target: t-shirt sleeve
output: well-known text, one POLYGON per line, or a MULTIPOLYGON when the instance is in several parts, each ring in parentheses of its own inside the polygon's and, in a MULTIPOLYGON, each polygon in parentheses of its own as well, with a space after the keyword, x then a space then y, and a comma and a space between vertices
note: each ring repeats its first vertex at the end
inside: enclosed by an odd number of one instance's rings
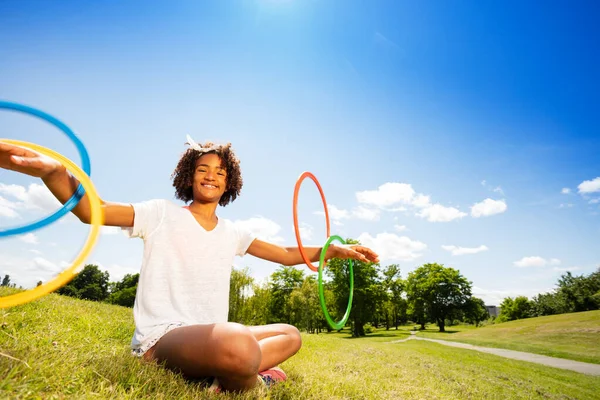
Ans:
POLYGON ((249 247, 256 238, 256 235, 244 226, 238 223, 234 223, 235 231, 236 231, 237 239, 236 256, 244 256, 246 253, 249 247))
POLYGON ((159 227, 163 220, 165 209, 165 202, 161 200, 151 200, 132 204, 134 211, 134 220, 133 227, 123 227, 122 230, 127 237, 134 238, 140 238, 145 239, 149 236, 159 227))

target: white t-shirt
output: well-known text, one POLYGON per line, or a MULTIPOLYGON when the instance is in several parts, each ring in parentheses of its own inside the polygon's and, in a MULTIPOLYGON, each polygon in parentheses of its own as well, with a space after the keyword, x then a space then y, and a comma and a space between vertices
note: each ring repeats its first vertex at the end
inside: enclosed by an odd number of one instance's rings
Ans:
POLYGON ((219 218, 217 226, 211 231, 205 230, 196 220, 189 210, 167 200, 151 200, 133 205, 135 213, 133 228, 122 228, 128 237, 137 237, 144 240, 143 259, 133 312, 136 327, 132 340, 132 349, 146 351, 150 344, 154 344, 169 326, 227 322, 229 302, 230 276, 235 255, 243 256, 255 237, 248 231, 228 220, 219 218))

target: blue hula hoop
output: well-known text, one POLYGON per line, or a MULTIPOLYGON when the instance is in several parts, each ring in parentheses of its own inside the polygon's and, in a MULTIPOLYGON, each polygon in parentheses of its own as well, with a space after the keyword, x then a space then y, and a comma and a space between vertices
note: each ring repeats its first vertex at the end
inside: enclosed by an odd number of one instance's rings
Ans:
MULTIPOLYGON (((0 100, 0 109, 5 109, 20 112, 34 116, 43 120, 53 125, 66 134, 69 139, 74 143, 81 157, 83 170, 89 177, 91 171, 89 155, 84 145, 81 141, 67 125, 50 115, 34 108, 19 104, 0 100)), ((85 188, 80 184, 71 198, 59 209, 54 214, 30 224, 2 230, 0 230, 0 237, 4 237, 27 233, 44 227, 54 222, 72 210, 78 203, 85 194, 85 188)))

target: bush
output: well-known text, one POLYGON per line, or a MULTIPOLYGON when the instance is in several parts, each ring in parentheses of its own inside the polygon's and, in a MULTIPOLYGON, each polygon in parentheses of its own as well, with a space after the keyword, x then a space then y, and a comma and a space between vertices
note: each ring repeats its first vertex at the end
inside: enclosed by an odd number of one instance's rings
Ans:
POLYGON ((367 334, 368 334, 372 333, 376 331, 376 328, 371 325, 370 323, 367 323, 363 325, 364 332, 367 334))

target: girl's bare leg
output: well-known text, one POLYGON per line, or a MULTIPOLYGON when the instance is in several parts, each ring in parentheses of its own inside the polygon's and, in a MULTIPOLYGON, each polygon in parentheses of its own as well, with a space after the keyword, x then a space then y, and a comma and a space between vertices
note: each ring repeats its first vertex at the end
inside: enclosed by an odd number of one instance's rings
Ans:
POLYGON ((293 326, 285 324, 270 324, 272 325, 254 326, 249 327, 259 344, 262 354, 262 359, 259 368, 259 372, 263 371, 278 365, 292 356, 300 349, 302 343, 300 334, 297 328, 293 326))
POLYGON ((286 360, 298 351, 301 345, 300 334, 295 327, 283 324, 277 324, 253 327, 248 327, 235 323, 221 323, 217 324, 188 326, 175 329, 163 336, 143 357, 147 360, 155 359, 160 363, 164 362, 166 367, 176 370, 191 378, 216 376, 226 390, 238 391, 249 389, 257 385, 257 373, 271 368, 286 360))
POLYGON ((255 337, 247 327, 236 323, 220 323, 216 324, 187 326, 174 329, 162 337, 153 348, 148 351, 143 357, 148 360, 154 359, 160 363, 164 362, 166 367, 180 372, 184 375, 191 378, 198 378, 216 376, 226 390, 238 391, 250 389, 257 384, 257 375, 262 358, 260 347, 255 337))

